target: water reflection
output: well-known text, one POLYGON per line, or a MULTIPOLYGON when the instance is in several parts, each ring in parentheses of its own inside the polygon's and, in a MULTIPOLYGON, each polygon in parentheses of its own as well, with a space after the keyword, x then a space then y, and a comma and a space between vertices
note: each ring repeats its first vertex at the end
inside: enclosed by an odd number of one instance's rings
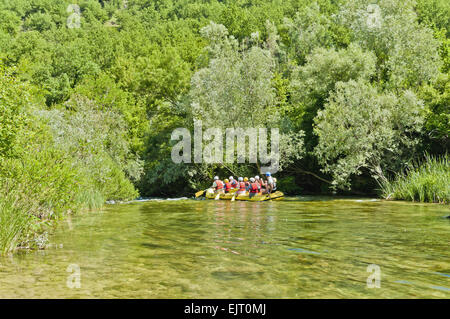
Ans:
POLYGON ((258 248, 265 242, 264 239, 271 236, 269 235, 275 228, 276 217, 271 214, 270 204, 266 205, 259 203, 236 202, 236 203, 224 201, 212 207, 214 211, 213 232, 213 242, 218 244, 213 247, 217 249, 230 252, 235 254, 252 255, 253 248, 258 248))

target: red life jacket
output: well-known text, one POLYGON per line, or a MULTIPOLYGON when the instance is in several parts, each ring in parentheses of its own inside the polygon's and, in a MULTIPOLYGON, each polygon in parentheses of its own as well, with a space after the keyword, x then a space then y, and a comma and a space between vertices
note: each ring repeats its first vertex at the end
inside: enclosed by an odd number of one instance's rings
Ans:
POLYGON ((251 183, 250 186, 249 192, 252 193, 257 193, 259 192, 259 188, 260 188, 258 183, 256 181, 255 183, 251 183))
POLYGON ((239 182, 239 191, 245 191, 246 189, 246 183, 244 182, 239 182))
POLYGON ((217 180, 215 181, 217 186, 216 187, 217 190, 222 189, 223 189, 224 185, 224 184, 221 180, 217 180))
POLYGON ((238 182, 237 181, 233 179, 232 183, 231 181, 231 185, 234 189, 235 188, 238 186, 238 182))
POLYGON ((228 192, 231 188, 231 183, 227 182, 229 183, 225 183, 225 191, 228 192))

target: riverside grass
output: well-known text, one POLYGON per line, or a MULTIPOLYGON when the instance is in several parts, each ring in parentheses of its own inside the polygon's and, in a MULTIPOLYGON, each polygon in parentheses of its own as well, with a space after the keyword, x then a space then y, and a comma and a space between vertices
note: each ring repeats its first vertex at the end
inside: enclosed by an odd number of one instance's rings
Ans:
POLYGON ((57 203, 52 203, 52 199, 38 196, 32 196, 23 189, 19 191, 16 184, 13 188, 0 192, 0 255, 4 255, 14 251, 20 248, 42 248, 40 242, 41 236, 44 232, 53 222, 63 218, 69 213, 84 210, 100 209, 105 201, 101 193, 97 191, 80 189, 73 198, 72 202, 70 203, 71 209, 59 210, 55 210, 57 203))
POLYGON ((129 184, 120 180, 121 176, 112 175, 104 185, 93 182, 92 175, 88 175, 83 167, 75 165, 71 158, 61 151, 47 147, 37 151, 31 151, 21 158, 0 158, 0 254, 8 254, 20 248, 44 248, 46 244, 42 242, 46 229, 55 222, 64 218, 67 214, 74 213, 84 210, 98 209, 102 207, 107 197, 116 195, 120 199, 130 199, 134 197, 134 192, 121 188, 129 184), (115 185, 121 181, 121 185, 115 185))
POLYGON ((137 193, 121 171, 113 167, 103 183, 97 182, 96 176, 90 173, 80 165, 74 165, 74 161, 63 152, 49 148, 44 148, 40 151, 34 151, 21 158, 0 158, 0 256, 10 253, 20 248, 41 248, 45 247, 43 240, 46 229, 56 221, 63 219, 67 214, 74 213, 84 210, 100 209, 107 199, 129 200, 136 197, 137 193))
POLYGON ((409 170, 404 173, 398 174, 395 179, 382 184, 382 196, 387 199, 407 200, 411 201, 450 204, 450 164, 448 154, 440 157, 436 157, 427 155, 422 163, 414 163, 409 170))
POLYGON ((31 226, 31 222, 32 216, 27 213, 26 207, 22 204, 18 195, 14 193, 10 193, 5 196, 0 196, 0 254, 5 254, 15 249, 19 243, 24 241, 28 237, 31 226))

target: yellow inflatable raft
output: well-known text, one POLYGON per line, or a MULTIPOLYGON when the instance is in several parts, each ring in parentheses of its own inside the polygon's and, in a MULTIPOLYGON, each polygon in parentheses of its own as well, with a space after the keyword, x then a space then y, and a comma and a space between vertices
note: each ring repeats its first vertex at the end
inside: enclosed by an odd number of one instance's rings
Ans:
MULTIPOLYGON (((283 200, 284 198, 284 194, 280 191, 274 191, 276 192, 269 194, 271 195, 265 194, 257 194, 253 196, 250 199, 248 192, 245 193, 247 194, 242 194, 235 196, 235 200, 244 201, 256 201, 279 200, 283 200)), ((236 190, 237 189, 233 189, 228 193, 224 193, 220 194, 218 199, 223 200, 232 200, 235 194, 236 190)), ((205 197, 208 199, 216 199, 217 195, 212 188, 211 188, 206 191, 205 197)))

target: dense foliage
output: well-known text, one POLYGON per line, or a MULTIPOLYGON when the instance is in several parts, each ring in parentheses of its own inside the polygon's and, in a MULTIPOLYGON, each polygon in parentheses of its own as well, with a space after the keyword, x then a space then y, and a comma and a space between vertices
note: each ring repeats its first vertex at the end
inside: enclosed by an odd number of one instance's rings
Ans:
POLYGON ((206 186, 214 175, 255 175, 261 163, 236 164, 174 163, 171 158, 171 132, 181 126, 192 132, 195 120, 201 120, 204 128, 277 127, 281 132, 279 185, 285 185, 287 193, 343 191, 372 193, 387 181, 408 170, 411 162, 422 160, 426 152, 438 156, 448 152, 450 124, 449 82, 450 62, 450 6, 447 0, 396 1, 342 0, 240 0, 236 1, 202 0, 64 0, 1 0, 0 9, 0 224, 10 230, 1 232, 0 245, 8 250, 18 243, 29 245, 37 226, 29 227, 30 212, 35 224, 62 216, 66 211, 98 206, 107 199, 124 200, 139 196, 185 194, 206 186), (28 222, 10 223, 13 209, 28 222))

